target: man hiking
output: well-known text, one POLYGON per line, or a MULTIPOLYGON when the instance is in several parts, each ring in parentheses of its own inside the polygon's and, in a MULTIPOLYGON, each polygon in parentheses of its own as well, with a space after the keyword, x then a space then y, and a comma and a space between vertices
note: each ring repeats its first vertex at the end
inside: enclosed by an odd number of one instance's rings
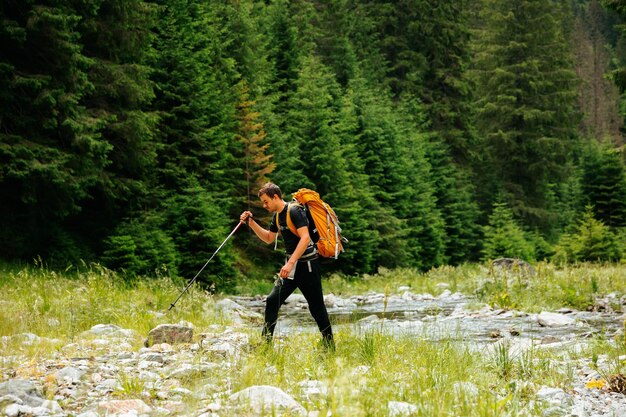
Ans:
POLYGON ((276 280, 275 285, 266 300, 265 319, 263 334, 267 341, 271 342, 276 324, 280 307, 296 288, 300 289, 308 303, 310 313, 316 322, 322 335, 322 343, 324 347, 333 350, 335 346, 330 322, 326 307, 324 303, 317 250, 309 235, 308 220, 303 207, 296 204, 290 205, 283 200, 281 189, 275 184, 267 183, 259 190, 258 195, 262 202, 265 209, 274 214, 268 230, 261 227, 254 219, 251 211, 244 211, 240 217, 241 222, 246 223, 262 241, 269 244, 274 242, 279 231, 285 243, 286 255, 286 261, 279 273, 280 278, 276 280), (287 224, 287 211, 291 206, 289 216, 296 229, 296 234, 292 233, 287 224))

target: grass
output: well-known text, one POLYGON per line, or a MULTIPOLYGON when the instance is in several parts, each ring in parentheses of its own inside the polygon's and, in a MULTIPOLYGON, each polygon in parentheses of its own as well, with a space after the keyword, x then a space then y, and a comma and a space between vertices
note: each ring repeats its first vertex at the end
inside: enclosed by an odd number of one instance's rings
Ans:
MULTIPOLYGON (((415 336, 389 335, 381 329, 371 329, 360 333, 346 325, 336 336, 337 351, 329 354, 318 347, 318 334, 291 334, 277 341, 273 347, 264 346, 245 352, 214 372, 190 376, 180 381, 181 386, 215 401, 226 402, 229 394, 253 385, 271 385, 283 389, 310 411, 317 410, 322 417, 329 411, 335 416, 389 416, 388 401, 405 401, 417 407, 415 415, 442 416, 458 415, 469 416, 540 415, 542 405, 534 400, 534 394, 542 385, 567 388, 574 378, 571 361, 580 359, 598 363, 598 357, 606 358, 598 366, 603 375, 623 373, 626 366, 619 358, 626 353, 625 336, 614 339, 598 336, 581 350, 572 351, 541 349, 518 352, 503 341, 480 350, 453 338, 434 341, 415 336), (303 393, 301 385, 304 381, 319 381, 325 390, 311 394, 303 393)), ((138 352, 149 330, 160 323, 193 322, 196 334, 231 324, 215 308, 216 298, 193 285, 172 311, 167 308, 179 295, 185 283, 158 278, 127 282, 121 276, 98 265, 83 265, 79 271, 54 272, 38 264, 24 268, 0 267, 0 382, 12 378, 30 378, 42 381, 47 398, 54 396, 55 382, 41 369, 40 363, 93 355, 100 347, 88 343, 96 337, 84 335, 95 324, 112 324, 134 331, 136 337, 129 339, 129 350, 138 352)), ((586 309, 594 306, 597 298, 613 293, 618 301, 626 292, 626 268, 622 265, 581 265, 559 268, 549 264, 536 265, 536 275, 523 277, 513 273, 496 273, 482 264, 442 267, 423 273, 412 270, 381 270, 378 274, 355 277, 330 276, 324 283, 325 291, 344 297, 375 292, 388 295, 401 293, 400 287, 408 287, 411 292, 438 295, 447 290, 477 296, 476 307, 485 302, 497 308, 515 308, 530 312, 568 307, 586 309)), ((148 402, 158 403, 157 396, 133 370, 126 369, 117 375, 121 389, 112 394, 118 398, 143 398, 148 402)), ((225 361, 199 350, 191 363, 197 364, 225 361)), ((248 334, 253 344, 261 342, 258 326, 236 329, 248 334)), ((202 398, 182 398, 188 408, 195 410, 202 408, 202 398)), ((244 287, 263 290, 265 282, 247 282, 244 287)), ((226 408, 218 412, 225 417, 239 414, 226 408)), ((616 301, 612 308, 618 310, 623 307, 616 301)), ((174 349, 187 349, 182 344, 174 349)))
MULTIPOLYGON (((532 275, 524 275, 514 271, 502 272, 494 271, 486 265, 476 264, 464 265, 457 267, 443 266, 424 273, 411 269, 381 270, 378 274, 359 277, 345 277, 338 275, 331 275, 324 283, 324 292, 344 296, 348 296, 370 292, 385 293, 387 288, 409 287, 413 293, 428 293, 436 296, 447 290, 477 296, 478 301, 489 304, 494 308, 519 309, 530 313, 569 307, 582 310, 591 308, 597 298, 613 293, 621 295, 626 294, 626 266, 618 264, 597 265, 593 264, 583 264, 560 267, 547 263, 541 263, 535 266, 536 273, 532 275)), ((621 309, 620 304, 614 304, 614 308, 621 309)))

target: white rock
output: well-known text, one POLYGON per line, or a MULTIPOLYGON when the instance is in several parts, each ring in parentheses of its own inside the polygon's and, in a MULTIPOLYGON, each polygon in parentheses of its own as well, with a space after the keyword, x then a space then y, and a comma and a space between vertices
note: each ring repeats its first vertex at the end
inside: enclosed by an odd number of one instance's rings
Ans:
POLYGON ((478 387, 474 384, 470 382, 456 382, 453 386, 453 390, 456 396, 459 397, 466 396, 471 398, 478 397, 479 391, 478 387))
POLYGON ((447 289, 441 293, 438 298, 447 298, 451 296, 452 294, 450 290, 447 289))
POLYGON ((538 315, 537 320, 540 325, 544 327, 560 327, 569 325, 573 325, 575 323, 575 319, 571 317, 567 316, 563 314, 548 312, 542 312, 538 315))
POLYGON ((19 415, 22 405, 17 404, 13 403, 15 404, 11 404, 6 407, 5 406, 4 412, 7 417, 15 417, 19 415))
POLYGON ((58 381, 65 382, 73 383, 75 382, 79 382, 86 372, 72 367, 67 367, 60 370, 55 373, 55 377, 58 381))
POLYGON ((228 298, 225 298, 216 303, 215 305, 218 311, 229 312, 227 311, 240 310, 245 310, 245 307, 228 298))
POLYGON ((104 335, 114 333, 119 331, 122 330, 119 326, 111 324, 99 324, 92 326, 92 328, 86 332, 96 335, 104 335))
POLYGON ((297 293, 293 293, 286 299, 285 303, 288 304, 292 304, 290 305, 301 303, 307 303, 306 298, 301 294, 297 293))
POLYGON ((568 405, 572 403, 572 400, 571 396, 561 389, 548 387, 543 386, 536 394, 537 398, 550 404, 556 406, 568 405))
POLYGON ((220 355, 225 356, 233 356, 238 353, 238 349, 230 343, 226 342, 221 342, 223 343, 218 343, 211 345, 207 348, 207 351, 220 355))
POLYGON ((412 404, 405 402, 389 401, 387 405, 388 409, 388 416, 393 417, 410 416, 418 411, 418 407, 412 404))
POLYGON ((120 416, 126 413, 131 415, 144 414, 150 413, 152 410, 143 400, 137 399, 131 399, 127 400, 118 400, 108 401, 102 402, 98 404, 99 409, 100 409, 106 413, 112 414, 116 414, 120 416))
POLYGON ((99 417, 99 414, 93 411, 87 411, 77 415, 76 417, 99 417))
POLYGON ((48 400, 44 400, 40 407, 50 411, 51 412, 56 414, 64 412, 63 411, 63 410, 57 401, 48 400))
POLYGON ((585 408, 582 404, 581 404, 574 406, 569 412, 569 417, 588 417, 588 414, 585 408))
POLYGON ((323 397, 327 395, 328 389, 326 385, 322 381, 314 380, 307 380, 299 382, 299 386, 301 387, 303 395, 310 399, 313 397, 323 397))
POLYGON ((248 405, 256 411, 260 413, 270 412, 274 409, 287 409, 294 413, 305 415, 307 410, 292 397, 276 387, 262 385, 264 386, 255 386, 249 387, 230 396, 228 401, 235 405, 248 405))

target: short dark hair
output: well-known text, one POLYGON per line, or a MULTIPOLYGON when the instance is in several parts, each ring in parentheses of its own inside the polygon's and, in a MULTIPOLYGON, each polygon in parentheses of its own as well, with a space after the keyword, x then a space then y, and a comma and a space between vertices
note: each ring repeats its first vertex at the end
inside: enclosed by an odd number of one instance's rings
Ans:
POLYGON ((276 194, 277 195, 281 198, 282 198, 282 193, 280 189, 276 184, 269 182, 268 182, 261 187, 258 193, 259 198, 260 197, 264 194, 266 194, 269 198, 273 198, 276 194))

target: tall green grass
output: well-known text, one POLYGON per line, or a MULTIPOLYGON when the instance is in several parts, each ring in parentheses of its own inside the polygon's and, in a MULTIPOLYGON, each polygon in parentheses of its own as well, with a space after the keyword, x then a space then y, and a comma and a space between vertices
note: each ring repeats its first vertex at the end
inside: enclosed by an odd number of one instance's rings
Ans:
MULTIPOLYGON (((626 354, 626 339, 598 336, 578 349, 531 349, 520 352, 505 342, 478 347, 453 336, 435 342, 426 337, 386 334, 384 320, 380 327, 361 332, 346 326, 337 333, 337 352, 327 352, 319 347, 317 333, 295 333, 278 339, 273 346, 262 345, 258 325, 237 329, 247 334, 256 348, 245 351, 212 374, 190 378, 180 382, 193 392, 205 391, 225 402, 229 393, 254 385, 273 385, 289 393, 307 409, 339 416, 388 416, 388 401, 404 401, 417 406, 417 416, 522 416, 541 415, 542 404, 534 400, 534 394, 543 385, 568 388, 575 377, 571 361, 583 358, 591 363, 601 355, 610 359, 601 372, 608 373, 625 372, 619 357, 626 354), (320 381, 326 392, 305 396, 299 384, 311 380, 320 381)), ((96 324, 115 324, 144 336, 159 323, 193 322, 197 334, 230 323, 214 309, 216 296, 206 293, 194 284, 172 311, 167 309, 184 287, 184 283, 161 277, 127 281, 120 275, 98 265, 84 265, 77 271, 55 272, 39 264, 26 267, 0 266, 0 336, 9 336, 0 341, 1 376, 43 378, 36 364, 54 356, 96 324), (22 343, 29 332, 45 339, 31 344, 22 343)), ((373 291, 393 295, 403 286, 408 286, 412 292, 438 295, 445 290, 477 296, 477 301, 502 308, 517 308, 528 311, 547 310, 568 306, 584 309, 592 306, 597 298, 614 292, 616 301, 626 292, 626 271, 623 265, 578 265, 561 269, 549 264, 538 264, 533 276, 494 272, 484 265, 465 265, 457 268, 443 267, 424 273, 411 270, 383 270, 378 274, 355 278, 332 276, 324 281, 325 290, 343 296, 367 293, 373 291)), ((123 390, 115 395, 135 398, 148 388, 133 372, 118 375, 123 390)), ((221 357, 207 357, 206 352, 198 351, 197 361, 224 361, 221 357)), ((191 411, 201 406, 197 398, 184 398, 191 411)), ((218 413, 223 416, 236 416, 238 412, 225 408, 218 413)), ((139 337, 130 348, 138 350, 143 342, 139 337)), ((153 394, 146 401, 159 402, 153 394)), ((613 309, 621 309, 617 302, 613 309)))
POLYGON ((185 286, 183 282, 175 282, 168 278, 139 279, 129 282, 120 275, 97 264, 83 266, 81 271, 61 273, 46 268, 40 265, 25 267, 18 270, 6 266, 0 270, 0 290, 2 294, 0 313, 0 336, 28 333, 32 333, 41 337, 72 340, 79 334, 98 324, 114 324, 146 335, 150 329, 163 322, 174 323, 184 320, 204 327, 217 319, 203 307, 212 296, 193 285, 172 310, 167 310, 185 286))
MULTIPOLYGON (((383 293, 389 288, 396 289, 407 285, 413 293, 428 293, 436 296, 447 290, 477 297, 477 301, 489 304, 494 308, 519 309, 529 312, 534 312, 569 307, 581 310, 591 309, 597 299, 613 293, 619 297, 626 294, 626 264, 583 264, 558 267, 549 263, 540 263, 535 266, 535 274, 527 274, 516 270, 506 271, 495 270, 488 265, 470 264, 457 267, 443 266, 423 273, 412 269, 381 270, 378 274, 359 277, 346 277, 339 275, 332 275, 324 283, 325 292, 345 296, 374 292, 383 293)), ((610 307, 621 311, 621 305, 615 304, 610 307)))

